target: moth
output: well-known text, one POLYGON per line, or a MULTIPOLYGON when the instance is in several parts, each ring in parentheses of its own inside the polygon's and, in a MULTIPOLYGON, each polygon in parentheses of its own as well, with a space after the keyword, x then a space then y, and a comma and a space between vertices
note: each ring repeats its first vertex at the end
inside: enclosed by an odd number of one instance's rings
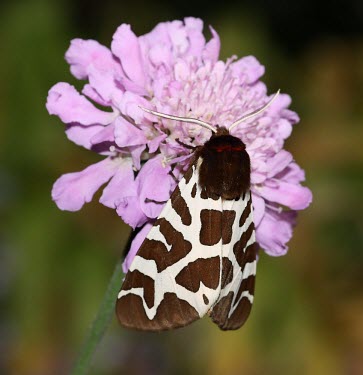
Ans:
POLYGON ((213 126, 201 120, 174 116, 142 108, 153 115, 169 119, 198 124, 211 130, 213 135, 204 145, 195 147, 189 167, 160 214, 138 251, 125 278, 116 303, 116 312, 119 321, 124 327, 150 331, 161 331, 185 326, 207 314, 222 330, 232 330, 240 328, 248 317, 253 303, 257 257, 257 251, 250 184, 250 159, 242 140, 231 135, 230 131, 237 125, 262 112, 269 106, 279 93, 279 90, 266 105, 234 122, 228 129, 222 126, 213 126))

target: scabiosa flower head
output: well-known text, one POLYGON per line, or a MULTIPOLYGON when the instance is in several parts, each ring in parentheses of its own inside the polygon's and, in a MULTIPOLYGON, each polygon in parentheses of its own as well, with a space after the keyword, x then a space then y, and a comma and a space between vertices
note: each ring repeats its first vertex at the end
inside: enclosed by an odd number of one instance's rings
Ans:
MULTIPOLYGON (((194 124, 159 118, 143 111, 140 107, 176 116, 196 118, 209 123, 227 127, 243 115, 264 106, 270 99, 265 84, 260 81, 265 69, 252 55, 239 59, 233 57, 224 62, 219 60, 220 39, 215 30, 210 28, 212 36, 209 41, 204 40, 202 20, 187 17, 183 21, 161 22, 148 34, 137 37, 128 25, 122 24, 114 34, 110 49, 92 40, 74 39, 65 55, 75 77, 86 81, 81 94, 72 86, 66 83, 58 83, 49 90, 47 105, 48 112, 58 116, 66 125, 66 136, 75 143, 102 155, 103 159, 80 172, 65 174, 55 182, 52 192, 52 197, 60 209, 75 211, 91 200, 95 192, 106 183, 100 201, 104 205, 113 208, 122 219, 133 228, 142 227, 135 239, 124 265, 126 271, 132 259, 187 167, 191 154, 183 144, 202 145, 211 137, 211 131, 194 124)), ((291 154, 283 149, 285 139, 290 135, 293 126, 299 119, 297 114, 288 109, 291 101, 288 95, 280 94, 267 110, 234 128, 230 133, 243 140, 251 160, 251 185, 257 241, 267 254, 278 256, 287 252, 286 243, 290 240, 297 210, 305 209, 310 203, 312 198, 310 190, 300 185, 304 178, 304 171, 295 163, 291 154)))

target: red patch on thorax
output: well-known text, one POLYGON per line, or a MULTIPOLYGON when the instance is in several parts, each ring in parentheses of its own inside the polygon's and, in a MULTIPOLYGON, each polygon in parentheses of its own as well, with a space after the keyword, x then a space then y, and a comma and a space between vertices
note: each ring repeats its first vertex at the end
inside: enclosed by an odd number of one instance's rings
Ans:
POLYGON ((212 148, 216 151, 219 152, 229 151, 227 152, 235 151, 240 152, 244 150, 245 148, 241 145, 233 145, 233 146, 230 144, 222 144, 224 145, 219 145, 212 148))

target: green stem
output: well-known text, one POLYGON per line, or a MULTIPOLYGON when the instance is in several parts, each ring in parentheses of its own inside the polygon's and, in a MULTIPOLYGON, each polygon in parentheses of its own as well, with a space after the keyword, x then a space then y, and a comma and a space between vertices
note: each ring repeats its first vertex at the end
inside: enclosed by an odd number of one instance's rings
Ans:
POLYGON ((102 339, 112 319, 115 309, 115 304, 118 293, 120 289, 123 273, 121 259, 117 264, 108 286, 100 307, 99 310, 81 350, 79 357, 71 373, 73 375, 82 375, 87 373, 91 365, 93 357, 98 345, 102 339))

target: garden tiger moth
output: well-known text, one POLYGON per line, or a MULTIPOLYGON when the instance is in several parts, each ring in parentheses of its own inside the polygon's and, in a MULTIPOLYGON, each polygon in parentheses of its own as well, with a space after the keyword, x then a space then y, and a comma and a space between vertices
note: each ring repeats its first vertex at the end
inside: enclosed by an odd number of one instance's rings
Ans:
POLYGON ((139 249, 127 273, 116 303, 116 313, 121 324, 125 327, 153 331, 159 331, 182 327, 206 315, 223 330, 239 329, 248 317, 253 303, 257 256, 252 201, 250 189, 250 159, 243 141, 229 134, 232 128, 265 110, 277 96, 278 93, 263 107, 243 117, 235 122, 227 129, 223 127, 214 127, 200 120, 168 115, 143 108, 146 112, 165 118, 198 124, 210 129, 213 133, 210 139, 202 146, 196 146, 188 169, 179 183, 139 249))

